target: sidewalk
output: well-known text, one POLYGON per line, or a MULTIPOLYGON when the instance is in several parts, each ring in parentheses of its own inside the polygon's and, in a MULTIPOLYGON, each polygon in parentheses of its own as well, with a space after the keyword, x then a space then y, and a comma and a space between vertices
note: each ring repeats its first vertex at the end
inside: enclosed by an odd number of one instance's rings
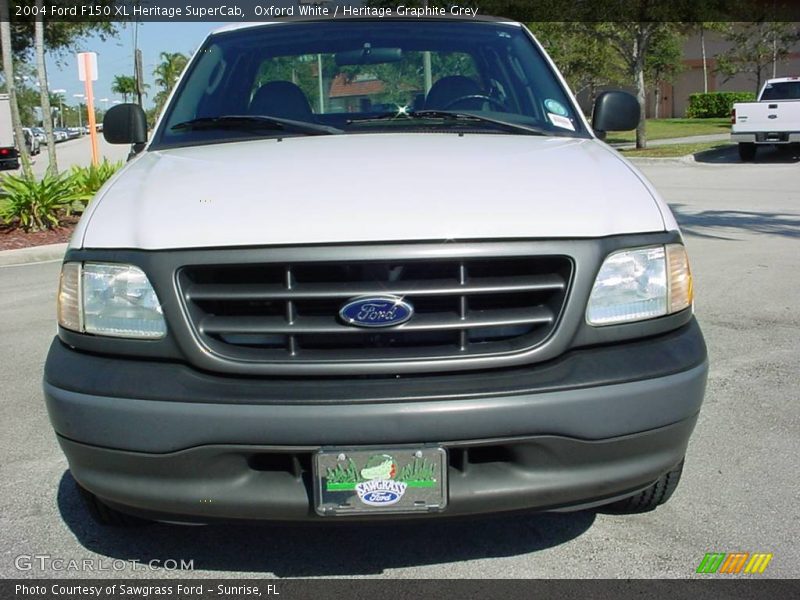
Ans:
MULTIPOLYGON (((730 133, 723 133, 721 134, 712 134, 653 140, 647 140, 647 147, 653 147, 678 144, 730 141, 730 133)), ((635 149, 635 143, 617 143, 609 144, 616 149, 635 149)))
POLYGON ((67 247, 67 243, 62 243, 58 244, 53 244, 29 247, 25 248, 0 251, 0 267, 14 266, 32 263, 60 260, 63 258, 67 247))

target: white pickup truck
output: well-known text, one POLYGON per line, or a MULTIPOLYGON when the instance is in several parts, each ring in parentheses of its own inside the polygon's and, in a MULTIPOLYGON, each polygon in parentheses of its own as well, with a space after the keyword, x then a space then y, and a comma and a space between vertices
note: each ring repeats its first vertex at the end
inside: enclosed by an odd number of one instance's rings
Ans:
POLYGON ((9 95, 5 94, 0 94, 0 170, 14 169, 18 169, 20 165, 18 151, 15 145, 12 123, 9 95))
POLYGON ((800 143, 800 77, 785 77, 768 80, 763 87, 756 102, 736 103, 733 107, 731 115, 732 129, 731 140, 738 143, 739 157, 744 161, 754 160, 758 145, 800 143))
POLYGON ((59 329, 45 367, 44 390, 50 417, 91 515, 108 526, 131 524, 131 516, 158 521, 387 519, 613 505, 616 512, 650 511, 667 500, 678 484, 686 450, 703 399, 708 365, 702 333, 693 315, 693 285, 683 239, 670 209, 644 177, 595 133, 635 129, 640 115, 637 100, 623 91, 600 94, 589 122, 543 49, 523 24, 487 19, 318 19, 230 25, 210 35, 189 63, 149 140, 144 112, 137 104, 117 104, 104 117, 104 137, 111 143, 133 144, 135 157, 109 181, 84 214, 65 257, 59 295, 59 329))

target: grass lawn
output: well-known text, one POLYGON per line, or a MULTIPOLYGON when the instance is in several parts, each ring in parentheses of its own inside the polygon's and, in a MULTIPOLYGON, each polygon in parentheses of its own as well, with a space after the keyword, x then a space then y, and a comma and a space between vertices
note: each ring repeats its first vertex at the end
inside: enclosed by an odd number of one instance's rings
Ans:
POLYGON ((679 157, 711 150, 720 150, 732 147, 734 144, 723 142, 700 142, 702 143, 680 144, 672 144, 653 147, 641 150, 632 149, 619 151, 627 157, 651 157, 662 158, 679 157))
MULTIPOLYGON (((730 133, 730 118, 691 119, 681 118, 679 119, 648 119, 646 123, 647 139, 652 140, 683 137, 687 136, 726 133, 730 133)), ((607 141, 609 143, 635 142, 635 131, 629 132, 609 132, 607 141)))

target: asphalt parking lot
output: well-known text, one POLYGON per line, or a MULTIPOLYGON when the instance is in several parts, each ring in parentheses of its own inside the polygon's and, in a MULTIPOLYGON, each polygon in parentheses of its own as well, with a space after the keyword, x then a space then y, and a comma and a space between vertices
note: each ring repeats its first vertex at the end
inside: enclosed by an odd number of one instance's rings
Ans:
POLYGON ((481 518, 468 521, 359 526, 183 527, 156 525, 136 530, 103 529, 93 524, 83 510, 47 419, 39 387, 43 362, 55 328, 54 308, 58 263, 0 268, 0 400, 4 417, 0 423, 0 577, 230 577, 383 576, 405 578, 691 577, 706 552, 769 552, 775 555, 763 577, 800 578, 800 482, 797 471, 800 448, 800 261, 800 163, 766 152, 756 164, 649 161, 640 165, 673 208, 685 232, 696 277, 696 310, 709 347, 711 371, 705 404, 689 450, 683 481, 671 502, 649 514, 618 516, 588 512, 481 518), (113 561, 194 560, 194 572, 135 569, 129 562, 123 571, 65 572, 17 559, 20 555, 72 559, 92 558, 107 566, 113 561))

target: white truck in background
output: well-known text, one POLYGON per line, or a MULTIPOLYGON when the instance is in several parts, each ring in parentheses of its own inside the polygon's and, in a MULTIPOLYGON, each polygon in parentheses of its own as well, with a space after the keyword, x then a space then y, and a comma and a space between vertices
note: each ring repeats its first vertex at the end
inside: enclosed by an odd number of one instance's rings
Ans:
POLYGON ((0 169, 4 170, 11 169, 18 169, 20 165, 19 158, 19 154, 14 141, 10 102, 8 94, 0 94, 0 169))
POLYGON ((753 161, 759 145, 780 145, 800 143, 800 77, 785 77, 768 80, 761 90, 756 102, 738 103, 734 104, 731 114, 732 131, 731 138, 733 142, 737 142, 740 158, 744 161, 753 161))

